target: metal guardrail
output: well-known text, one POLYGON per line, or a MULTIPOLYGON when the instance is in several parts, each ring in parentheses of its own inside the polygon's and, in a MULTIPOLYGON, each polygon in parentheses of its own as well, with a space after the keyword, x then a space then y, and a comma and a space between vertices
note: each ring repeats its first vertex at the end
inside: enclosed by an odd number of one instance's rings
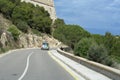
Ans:
POLYGON ((87 60, 87 59, 76 56, 73 55, 73 54, 60 50, 62 49, 57 49, 58 52, 63 55, 81 64, 89 68, 91 68, 91 69, 96 71, 114 80, 120 80, 120 70, 116 69, 103 65, 102 64, 91 61, 87 60))

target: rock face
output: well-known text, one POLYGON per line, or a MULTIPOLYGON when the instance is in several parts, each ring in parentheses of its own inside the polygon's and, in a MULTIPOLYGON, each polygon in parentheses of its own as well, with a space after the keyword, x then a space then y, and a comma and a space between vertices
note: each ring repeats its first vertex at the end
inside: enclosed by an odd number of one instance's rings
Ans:
POLYGON ((57 47, 59 46, 60 42, 52 37, 50 37, 46 35, 42 36, 38 36, 31 34, 23 34, 25 35, 20 35, 20 38, 19 43, 20 47, 30 48, 37 47, 41 47, 43 41, 47 41, 49 43, 50 47, 50 48, 57 47))
POLYGON ((2 14, 0 12, 0 30, 3 29, 8 29, 11 24, 12 26, 12 22, 4 18, 2 14))
POLYGON ((19 36, 19 40, 18 41, 14 41, 13 37, 12 36, 9 32, 5 31, 0 31, 0 48, 6 48, 8 46, 14 48, 18 47, 19 48, 27 48, 40 47, 41 46, 43 41, 47 41, 49 44, 50 48, 54 48, 59 46, 60 44, 60 42, 52 37, 51 37, 47 35, 39 36, 34 35, 36 34, 22 34, 19 36))
POLYGON ((49 44, 51 48, 56 48, 60 46, 61 42, 52 37, 45 35, 43 36, 43 40, 47 41, 49 44))
POLYGON ((1 35, 0 42, 1 40, 2 47, 8 46, 6 44, 6 42, 8 42, 7 36, 5 32, 4 31, 1 35))
POLYGON ((13 38, 11 34, 11 33, 8 32, 4 30, 0 30, 0 49, 1 47, 4 48, 9 47, 10 46, 14 48, 15 47, 15 43, 13 38))
POLYGON ((31 48, 34 47, 40 47, 40 46, 42 42, 42 37, 40 37, 35 35, 27 34, 22 35, 24 34, 20 35, 19 39, 20 37, 19 43, 20 47, 22 47, 26 48, 31 47, 31 48))

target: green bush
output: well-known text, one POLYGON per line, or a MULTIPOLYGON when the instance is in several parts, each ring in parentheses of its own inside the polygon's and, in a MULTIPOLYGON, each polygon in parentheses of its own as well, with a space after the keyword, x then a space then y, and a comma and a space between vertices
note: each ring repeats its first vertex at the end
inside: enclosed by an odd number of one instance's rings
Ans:
POLYGON ((98 43, 96 43, 96 41, 92 38, 84 38, 80 40, 75 46, 74 50, 74 54, 88 59, 96 62, 104 64, 110 66, 114 63, 113 62, 108 54, 108 52, 106 48, 105 49, 104 45, 98 45, 98 43))
POLYGON ((112 60, 110 59, 106 48, 102 45, 94 44, 92 44, 89 49, 88 52, 88 59, 96 62, 104 64, 110 66, 113 64, 112 60))
POLYGON ((101 45, 99 44, 104 44, 105 40, 105 37, 103 35, 97 34, 92 34, 92 38, 97 42, 97 44, 101 45))
POLYGON ((16 20, 16 23, 15 23, 18 29, 25 33, 28 33, 29 29, 30 28, 26 22, 20 20, 16 20))
POLYGON ((8 51, 10 49, 6 48, 0 48, 0 53, 4 53, 8 51))
POLYGON ((53 26, 55 28, 59 27, 63 25, 65 25, 65 23, 63 19, 57 18, 54 23, 53 26))
POLYGON ((32 29, 32 32, 37 35, 40 36, 41 36, 41 32, 35 29, 32 29))
POLYGON ((13 25, 9 27, 8 31, 11 32, 12 35, 15 41, 17 41, 19 37, 20 33, 19 29, 15 26, 13 25))
POLYGON ((93 43, 95 43, 94 39, 90 38, 84 38, 80 40, 75 46, 74 50, 74 54, 82 57, 87 58, 88 51, 90 47, 93 43))

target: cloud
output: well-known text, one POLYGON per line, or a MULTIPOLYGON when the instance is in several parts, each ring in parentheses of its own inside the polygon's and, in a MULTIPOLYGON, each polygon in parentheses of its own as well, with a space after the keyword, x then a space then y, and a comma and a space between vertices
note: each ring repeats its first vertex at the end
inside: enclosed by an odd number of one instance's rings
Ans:
MULTIPOLYGON (((94 29, 101 30, 98 32, 104 34, 107 31, 109 31, 113 33, 115 33, 117 32, 116 31, 120 31, 120 2, 119 0, 96 0, 98 1, 94 0, 70 0, 72 1, 66 0, 55 0, 56 12, 57 10, 57 16, 64 19, 66 23, 71 24, 78 24, 85 28, 89 31, 93 33, 95 33, 94 29), (103 32, 102 30, 104 30, 104 33, 103 32), (88 30, 90 29, 92 29, 92 30, 88 30)), ((116 33, 119 34, 120 36, 120 32, 118 32, 116 33)))

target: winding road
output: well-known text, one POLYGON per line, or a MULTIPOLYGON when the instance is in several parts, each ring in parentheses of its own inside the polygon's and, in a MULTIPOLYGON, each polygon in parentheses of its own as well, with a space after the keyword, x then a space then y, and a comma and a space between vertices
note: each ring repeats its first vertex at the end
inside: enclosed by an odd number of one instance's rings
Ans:
POLYGON ((0 80, 75 80, 65 69, 58 64, 55 60, 51 58, 47 51, 38 49, 26 49, 24 50, 18 50, 14 51, 11 53, 0 58, 0 80))

